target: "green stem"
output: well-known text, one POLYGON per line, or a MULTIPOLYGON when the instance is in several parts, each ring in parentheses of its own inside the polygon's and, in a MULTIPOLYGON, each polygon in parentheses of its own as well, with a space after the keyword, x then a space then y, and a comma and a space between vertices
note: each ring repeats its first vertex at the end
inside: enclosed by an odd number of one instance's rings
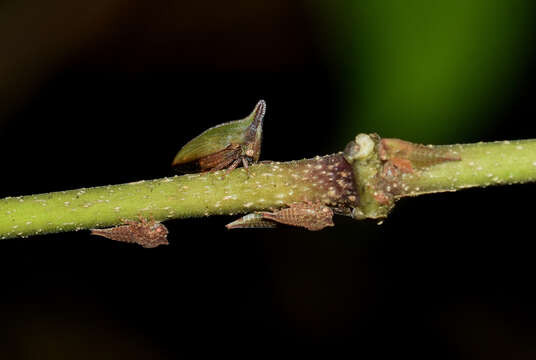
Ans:
POLYGON ((436 192, 453 191, 469 187, 519 183, 536 181, 536 140, 526 140, 471 144, 437 146, 428 148, 394 139, 381 139, 376 135, 359 134, 342 153, 300 161, 259 163, 249 168, 249 173, 243 169, 188 175, 124 184, 0 199, 0 238, 4 239, 41 234, 112 226, 120 224, 126 219, 154 217, 158 222, 170 219, 216 215, 230 215, 285 207, 296 202, 318 202, 330 206, 337 214, 350 215, 357 219, 386 217, 398 198, 436 192), (457 157, 432 163, 426 157, 430 154, 452 154, 457 157))
POLYGON ((359 206, 353 210, 353 217, 359 219, 367 218, 381 219, 387 216, 399 198, 430 193, 452 191, 473 187, 531 182, 536 181, 536 140, 526 140, 434 146, 426 146, 410 143, 396 139, 381 139, 376 135, 359 134, 354 141, 348 144, 344 156, 352 164, 359 198, 359 206))
POLYGON ((227 174, 223 171, 199 174, 191 174, 147 181, 140 181, 132 183, 0 199, 0 238, 4 239, 31 235, 105 227, 121 224, 124 219, 135 219, 139 216, 148 217, 152 216, 158 221, 170 219, 251 212, 256 210, 283 207, 293 202, 310 201, 319 201, 337 206, 337 202, 340 196, 340 182, 336 183, 336 178, 328 179, 321 172, 329 168, 340 173, 342 167, 346 166, 349 175, 347 187, 351 188, 351 170, 341 155, 330 155, 313 159, 281 163, 275 162, 257 164, 249 168, 249 173, 242 169, 238 169, 227 174))
POLYGON ((426 193, 453 191, 464 188, 532 182, 536 180, 536 140, 519 140, 517 141, 507 141, 483 143, 437 146, 438 149, 446 149, 456 152, 461 157, 461 161, 450 161, 426 168, 421 171, 403 176, 403 182, 409 187, 399 196, 413 196, 426 193))

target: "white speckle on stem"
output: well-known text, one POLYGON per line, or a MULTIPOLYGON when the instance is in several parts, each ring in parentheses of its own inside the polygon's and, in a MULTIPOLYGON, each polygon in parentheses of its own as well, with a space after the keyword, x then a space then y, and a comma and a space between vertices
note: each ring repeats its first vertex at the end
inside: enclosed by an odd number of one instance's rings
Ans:
MULTIPOLYGON (((145 180, 141 180, 136 182, 131 182, 126 185, 136 185, 141 184, 145 182, 145 180)), ((163 182, 165 182, 164 180, 166 179, 164 179, 163 182)))

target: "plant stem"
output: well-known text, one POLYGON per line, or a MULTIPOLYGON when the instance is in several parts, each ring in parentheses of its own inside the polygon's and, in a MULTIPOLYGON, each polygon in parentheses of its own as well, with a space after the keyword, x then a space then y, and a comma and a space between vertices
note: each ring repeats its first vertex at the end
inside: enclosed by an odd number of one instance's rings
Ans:
POLYGON ((39 234, 87 229, 99 227, 107 227, 120 224, 126 219, 136 220, 138 216, 153 217, 159 221, 170 219, 226 214, 230 215, 264 209, 283 207, 291 203, 305 201, 319 201, 337 207, 344 187, 352 189, 351 169, 340 154, 299 161, 260 163, 249 168, 249 174, 243 169, 238 169, 227 174, 223 171, 199 174, 191 174, 147 181, 141 181, 124 184, 0 199, 0 238, 4 239, 39 234), (321 172, 326 170, 339 174, 348 174, 347 179, 342 183, 333 176, 330 180, 321 172))
POLYGON ((457 190, 470 187, 531 182, 536 181, 536 140, 527 140, 426 147, 396 139, 381 139, 376 135, 359 134, 354 141, 350 142, 343 153, 297 161, 259 163, 249 168, 249 172, 243 169, 188 175, 122 184, 0 199, 0 238, 4 239, 41 234, 112 226, 120 224, 126 219, 134 220, 139 217, 153 217, 158 221, 181 218, 243 213, 288 207, 291 203, 318 202, 331 207, 337 214, 350 215, 357 219, 367 218, 380 219, 386 217, 399 198, 437 192, 457 190))
POLYGON ((359 134, 354 142, 349 143, 345 151, 345 157, 353 166, 360 205, 352 211, 355 219, 367 218, 380 219, 386 217, 394 205, 395 201, 403 197, 439 192, 454 191, 465 188, 531 182, 536 181, 536 140, 525 140, 453 145, 429 146, 414 144, 397 139, 381 139, 376 135, 359 134), (363 152, 364 147, 370 150, 363 152))
POLYGON ((461 161, 446 162, 423 170, 420 174, 409 174, 403 179, 409 188, 400 196, 413 196, 425 193, 452 191, 465 188, 531 182, 536 180, 536 140, 519 140, 517 141, 508 141, 440 146, 435 147, 447 149, 456 153, 461 157, 461 161))

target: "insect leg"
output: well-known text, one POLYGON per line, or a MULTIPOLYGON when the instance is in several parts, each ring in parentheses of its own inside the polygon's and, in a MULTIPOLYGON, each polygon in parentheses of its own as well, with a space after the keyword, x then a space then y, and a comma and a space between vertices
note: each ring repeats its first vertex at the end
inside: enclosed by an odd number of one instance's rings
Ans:
POLYGON ((229 159, 225 159, 223 160, 211 169, 211 171, 217 171, 228 168, 235 162, 238 161, 232 158, 231 158, 229 159))
POLYGON ((240 158, 233 161, 231 165, 227 167, 227 173, 228 173, 236 168, 240 162, 240 158))

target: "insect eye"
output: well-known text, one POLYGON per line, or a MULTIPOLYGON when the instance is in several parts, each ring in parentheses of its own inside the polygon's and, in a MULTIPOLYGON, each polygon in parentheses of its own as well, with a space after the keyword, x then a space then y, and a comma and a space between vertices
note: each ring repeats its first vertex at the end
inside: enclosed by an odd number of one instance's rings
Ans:
POLYGON ((246 156, 251 157, 253 157, 254 153, 254 150, 253 149, 249 149, 245 152, 246 156))

